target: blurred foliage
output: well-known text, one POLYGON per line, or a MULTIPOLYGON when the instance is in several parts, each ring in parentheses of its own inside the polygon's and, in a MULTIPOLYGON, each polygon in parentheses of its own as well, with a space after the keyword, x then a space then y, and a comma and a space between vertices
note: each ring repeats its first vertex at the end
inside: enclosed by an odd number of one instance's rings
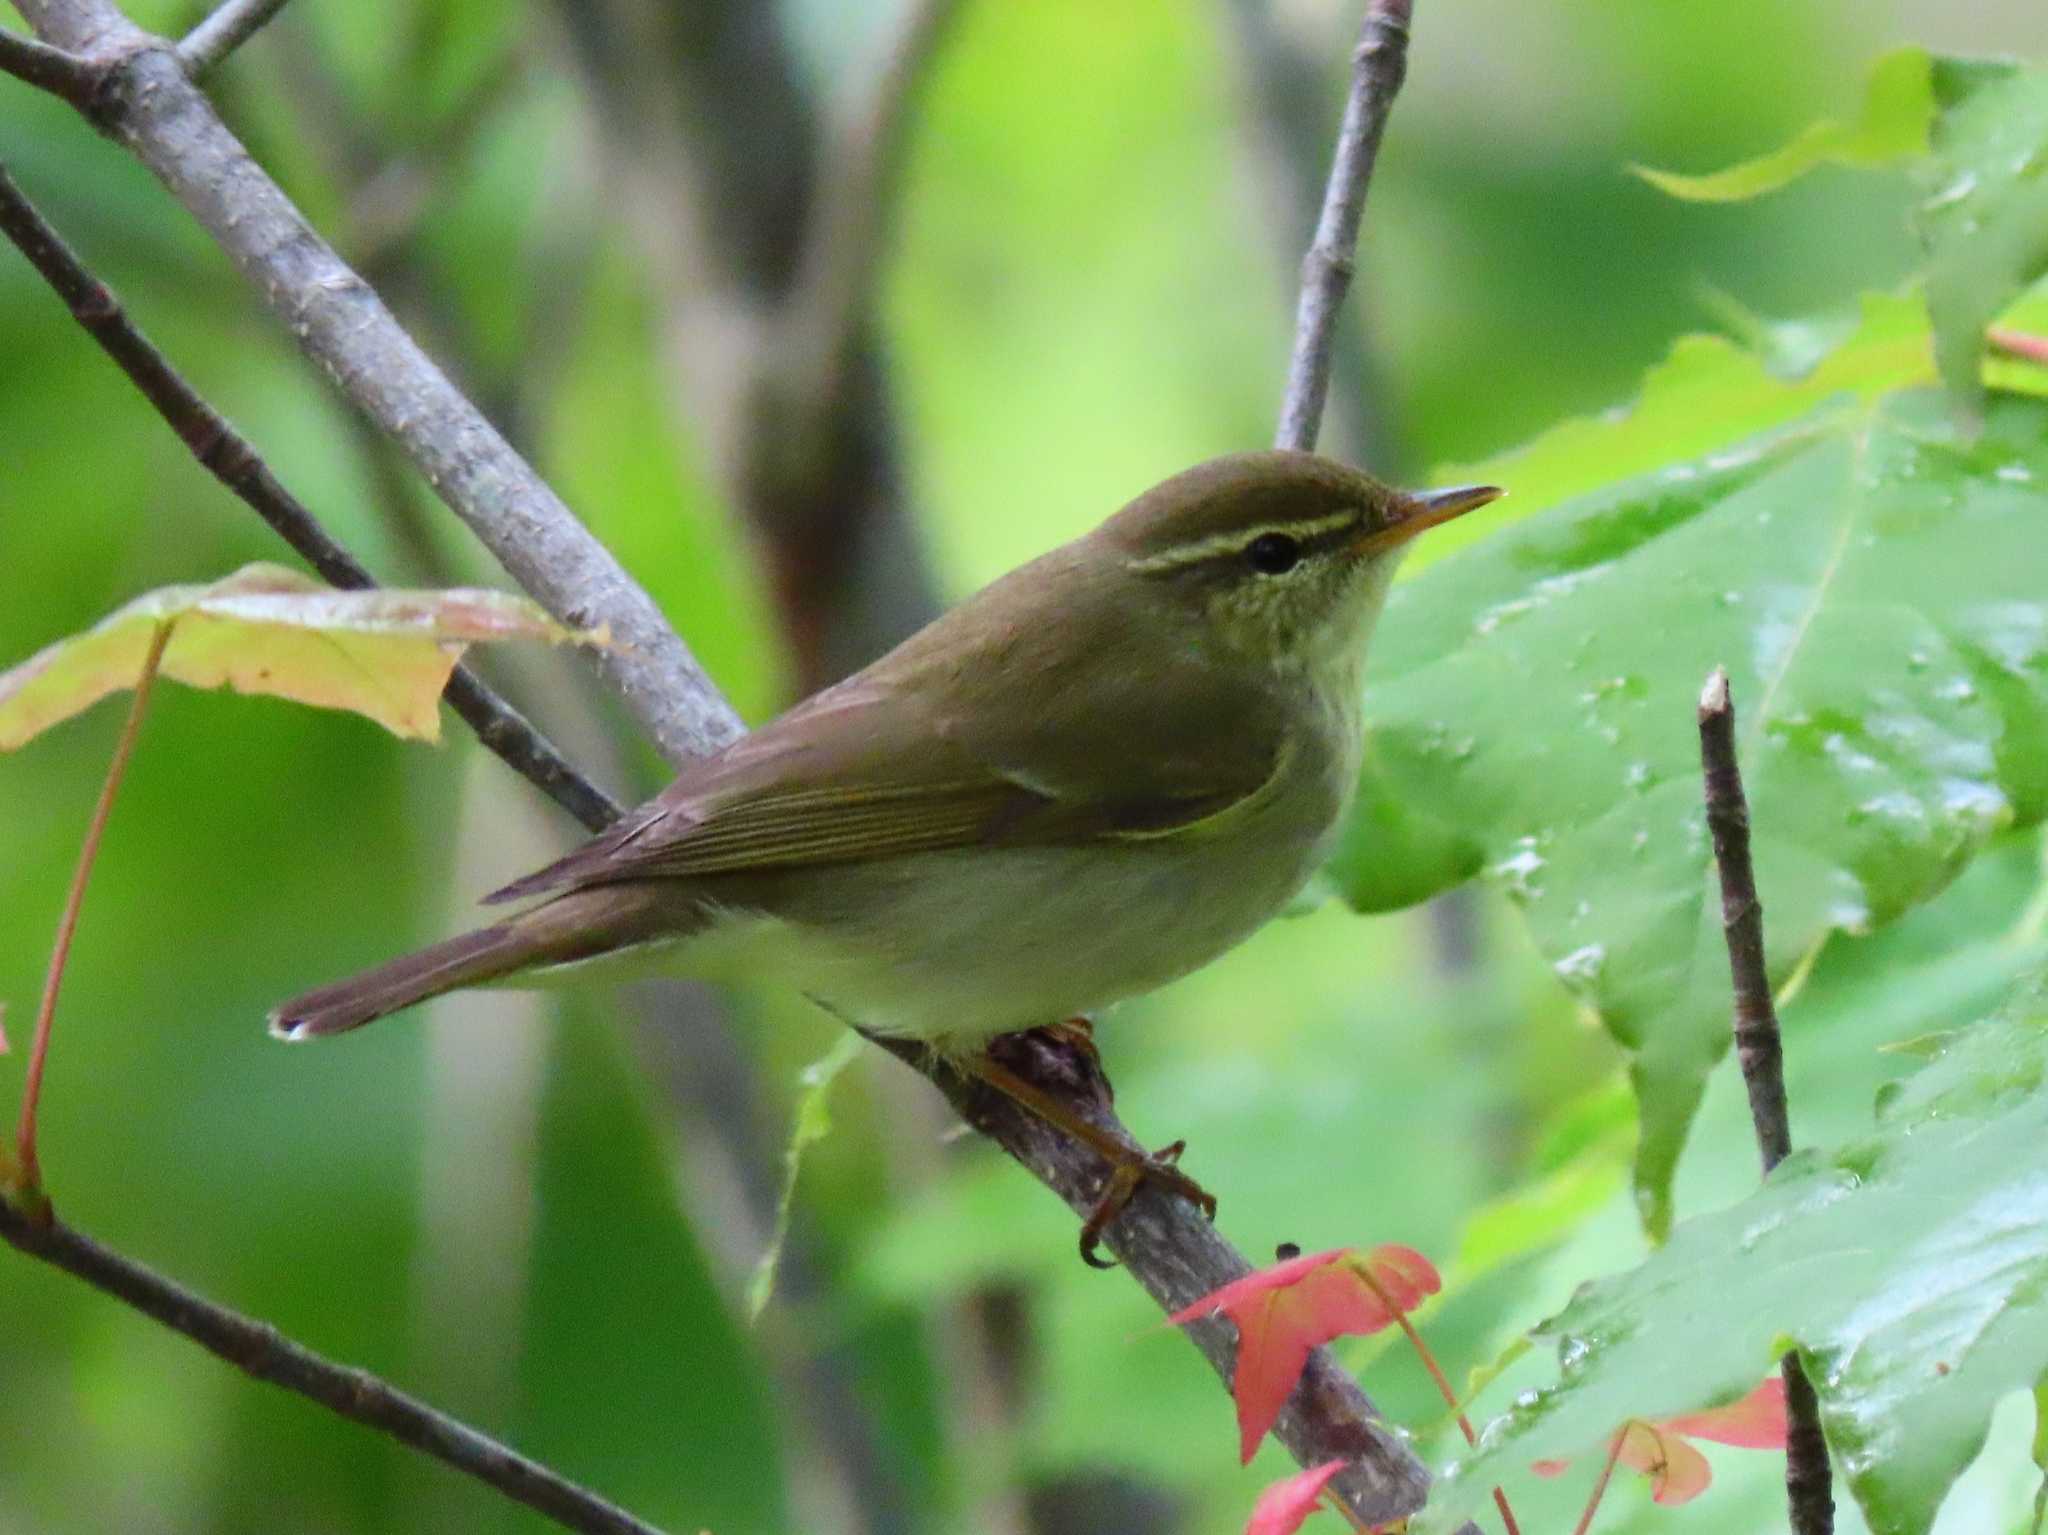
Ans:
POLYGON ((1879 166, 1927 154, 1936 111, 1933 61, 1925 51, 1908 47, 1886 56, 1873 66, 1862 107, 1851 123, 1824 118, 1808 125, 1785 146, 1721 171, 1692 175, 1638 167, 1645 180, 1671 195, 1695 201, 1736 202, 1777 191, 1822 165, 1879 166))
POLYGON ((1700 201, 1734 201, 1774 192, 1822 164, 1912 165, 1922 193, 1914 221, 1926 248, 1929 306, 1935 329, 1935 353, 1943 378, 1974 408, 1982 405, 1980 371, 1987 327, 2025 286, 2048 271, 2048 174, 2043 171, 2048 139, 2048 74, 2009 61, 1932 57, 1908 48, 1885 58, 1874 68, 1862 113, 1850 128, 1824 119, 1779 150, 1717 173, 1694 177, 1646 171, 1646 179, 1671 195, 1700 201))
MULTIPOLYGON (((855 1491, 889 1488, 909 1529, 1010 1530, 1018 1492, 1107 1474, 1168 1490, 1186 1535, 1240 1529, 1254 1490, 1282 1468, 1230 1457, 1231 1405, 1209 1372, 1129 1283, 1083 1271, 1055 1203, 983 1148, 945 1146, 923 1087, 885 1061, 863 1061, 837 1089, 837 1132, 809 1153, 791 1245, 816 1279, 786 1279, 760 1327, 742 1325, 744 1280, 761 1242, 731 1203, 732 1173, 641 1064, 602 997, 572 1007, 498 1144, 463 1155, 533 1169, 517 1207, 495 1213, 521 1235, 519 1273, 465 1272, 468 1221, 440 1230, 423 1195, 438 1155, 425 1129, 490 1065, 429 1050, 433 1019, 288 1053, 262 1034, 277 997, 442 931, 450 904, 520 871, 502 846, 457 857, 453 835, 472 748, 403 749, 367 724, 268 702, 166 694, 151 718, 87 906, 44 1104, 44 1166, 58 1207, 86 1228, 313 1345, 415 1385, 451 1347, 505 1365, 499 1389, 452 1382, 437 1399, 677 1530, 739 1535, 840 1529, 845 1492, 820 1468, 819 1427, 790 1362, 829 1356, 872 1434, 855 1491), (519 1323, 493 1334, 424 1297, 514 1285, 519 1323), (973 1350, 993 1336, 1009 1363, 984 1369, 973 1350)), ((1870 58, 1905 41, 1937 48, 2040 45, 2031 1, 1530 7, 1509 0, 1426 0, 1369 213, 1360 283, 1406 462, 1473 461, 1632 394, 1678 337, 1717 315, 1832 314, 1859 291, 1898 293, 1919 260, 1903 180, 1827 169, 1769 200, 1701 209, 1625 174, 1630 164, 1718 166, 1850 113, 1870 58)), ((1135 489, 1205 454, 1268 440, 1302 231, 1274 229, 1247 144, 1242 68, 1219 5, 968 2, 923 100, 883 309, 893 379, 930 546, 953 595, 1090 524, 1135 489)), ((1361 919, 1330 908, 1273 930, 1194 978, 1131 1006, 1101 1036, 1132 1125, 1161 1140, 1180 1135, 1246 1250, 1398 1240, 1444 1263, 1450 1284, 1425 1317, 1438 1353, 1476 1366, 1565 1300, 1644 1255, 1623 1175, 1632 1136, 1618 1053, 1495 889, 1432 912, 1361 919)), ((298 1, 212 83, 236 129, 647 584, 752 717, 776 707, 784 675, 752 553, 681 430, 647 285, 596 163, 553 13, 480 0, 298 1)), ((217 1364, 68 1280, 0 1260, 0 1527, 252 1531, 537 1530, 540 1522, 217 1364)), ((0 79, 0 149, 31 196, 285 479, 375 569, 408 580, 491 573, 416 485, 396 479, 223 260, 122 150, 0 79)), ((12 254, 0 251, 0 664, 89 624, 144 588, 203 579, 279 551, 195 464, 12 254)), ((1867 1130, 1872 1093, 1914 1063, 1877 1046, 1983 1015, 2042 889, 2038 844, 2008 832, 1943 894, 1873 936, 1822 948, 1786 1014, 1795 1132, 1821 1144, 1867 1130)), ((34 995, 46 937, 117 722, 103 709, 0 761, 0 999, 34 995)), ((1921 376, 1918 352, 1836 381, 1841 329, 1751 324, 1733 344, 1679 341, 1670 381, 1769 366, 1782 374, 1834 352, 1746 417, 1680 396, 1636 462, 1597 481, 1705 454, 1858 389, 1921 376)), ((830 1045, 828 1023, 782 997, 745 998, 747 1085, 766 1101, 760 1166, 770 1184, 800 1068, 830 1045)), ((1676 1173, 1681 1215, 1712 1210, 1754 1188, 1740 1085, 1721 1069, 1676 1173)), ((1783 1520, 1765 1456, 1716 1457, 1716 1486, 1670 1514, 1612 1500, 1605 1529, 1768 1529, 1783 1520)), ((2031 1402, 2002 1407, 1942 1535, 2018 1529, 2031 1402)), ((487 661, 584 761, 615 722, 571 657, 514 670, 487 661)), ((821 90, 874 35, 832 0, 788 0, 784 17, 821 90)), ((1327 60, 1333 124, 1356 8, 1342 0, 1275 0, 1296 42, 1327 60)), ((1356 1347, 1370 1389, 1402 1421, 1437 1424, 1428 1382, 1402 1354, 1356 1347)), ((1593 489, 1563 446, 1502 517, 1593 489)), ((1424 644, 1429 571, 1383 630, 1392 654, 1424 644)), ((198 13, 188 0, 136 0, 137 19, 175 31, 198 13)), ((1871 301, 1859 341, 1914 320, 1907 299, 1871 301)), ((1546 1350, 1515 1362, 1494 1391, 1552 1378, 1546 1350)), ((1667 722, 1674 764, 1691 735, 1689 706, 1667 722)))

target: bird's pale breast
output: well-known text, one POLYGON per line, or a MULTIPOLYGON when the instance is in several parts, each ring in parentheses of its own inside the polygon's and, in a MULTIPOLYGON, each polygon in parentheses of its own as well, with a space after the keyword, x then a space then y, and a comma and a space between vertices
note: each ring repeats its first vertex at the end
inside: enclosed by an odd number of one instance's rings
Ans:
POLYGON ((1348 798, 1357 772, 1357 719, 1347 702, 1330 706, 1289 748, 1272 785, 1212 828, 1109 846, 974 848, 919 854, 830 869, 813 868, 758 888, 758 905, 729 911, 677 958, 691 971, 741 974, 795 986, 866 1029, 968 1047, 997 1034, 1093 1012, 1186 975, 1237 944, 1281 910, 1312 874, 1348 798))

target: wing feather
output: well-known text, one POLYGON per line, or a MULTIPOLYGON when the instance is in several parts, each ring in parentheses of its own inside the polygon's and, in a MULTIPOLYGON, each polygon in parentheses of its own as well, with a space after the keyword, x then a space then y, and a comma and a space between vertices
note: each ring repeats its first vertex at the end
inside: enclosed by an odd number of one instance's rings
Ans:
POLYGON ((637 863, 636 875, 689 876, 741 869, 852 861, 937 849, 978 841, 995 823, 1021 810, 1017 786, 991 781, 980 784, 916 785, 849 793, 800 793, 750 800, 714 816, 682 839, 657 846, 637 863))
POLYGON ((1285 758, 1271 699, 1253 687, 1219 698, 1225 679, 1201 662, 1198 646, 1179 647, 1135 689, 1122 682, 1114 699, 1099 696, 1109 680, 1099 657, 1126 643, 1120 626, 1129 616, 1113 603, 1055 603, 1013 576, 986 590, 856 676, 800 705, 713 758, 687 768, 666 790, 566 857, 485 897, 498 902, 552 890, 649 878, 698 878, 758 869, 858 862, 973 845, 1073 845, 1106 840, 1138 842, 1218 823, 1276 782, 1285 758), (929 706, 964 669, 974 669, 989 689, 1030 689, 1046 701, 1036 710, 991 717, 978 711, 948 715, 929 706), (1103 632, 1084 635, 1091 614, 1103 632))

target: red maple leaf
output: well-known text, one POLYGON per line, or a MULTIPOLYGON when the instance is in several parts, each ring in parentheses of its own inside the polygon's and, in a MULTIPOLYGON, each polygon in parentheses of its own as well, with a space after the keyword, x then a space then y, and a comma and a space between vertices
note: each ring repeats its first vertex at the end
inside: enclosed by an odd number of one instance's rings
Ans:
POLYGON ((1340 1458, 1302 1472, 1266 1487, 1256 1502, 1244 1535, 1294 1535, 1304 1521, 1317 1508, 1327 1483, 1346 1466, 1340 1458))
MULTIPOLYGON (((1747 1448, 1783 1450, 1787 1434, 1784 1382, 1774 1375, 1738 1401, 1717 1408, 1655 1420, 1631 1419, 1622 1424, 1610 1442, 1609 1459, 1632 1468, 1651 1478, 1653 1502, 1672 1507, 1689 1501, 1709 1486, 1712 1472, 1704 1456, 1687 1441, 1696 1438, 1747 1448)), ((1537 1461, 1532 1468, 1541 1476, 1557 1476, 1567 1468, 1568 1460, 1537 1461)))
POLYGON ((1788 1432, 1785 1387, 1782 1376, 1773 1375, 1738 1401, 1716 1408, 1661 1420, 1660 1426, 1668 1432, 1744 1448, 1784 1450, 1788 1432))
POLYGON ((1168 1319, 1177 1325, 1220 1313, 1234 1321, 1240 1334, 1233 1388, 1241 1436, 1241 1459, 1248 1462, 1298 1380, 1311 1350, 1341 1335, 1374 1333, 1392 1324, 1398 1311, 1404 1314, 1441 1287, 1440 1277, 1427 1259, 1410 1248, 1389 1244, 1361 1257, 1350 1247, 1287 1259, 1216 1290, 1168 1319))

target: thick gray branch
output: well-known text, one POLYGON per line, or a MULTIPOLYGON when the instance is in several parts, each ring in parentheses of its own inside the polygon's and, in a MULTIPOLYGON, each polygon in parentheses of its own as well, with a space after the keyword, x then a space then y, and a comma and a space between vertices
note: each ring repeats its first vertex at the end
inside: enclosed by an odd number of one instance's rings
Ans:
POLYGON ((325 369, 352 403, 387 432, 519 585, 565 622, 580 627, 608 626, 615 645, 596 653, 598 664, 669 760, 678 764, 736 739, 741 723, 646 593, 400 327, 381 300, 313 229, 222 123, 167 44, 131 25, 105 0, 24 0, 20 8, 48 42, 83 54, 104 72, 96 110, 100 125, 137 155, 219 243, 315 362, 325 369))

